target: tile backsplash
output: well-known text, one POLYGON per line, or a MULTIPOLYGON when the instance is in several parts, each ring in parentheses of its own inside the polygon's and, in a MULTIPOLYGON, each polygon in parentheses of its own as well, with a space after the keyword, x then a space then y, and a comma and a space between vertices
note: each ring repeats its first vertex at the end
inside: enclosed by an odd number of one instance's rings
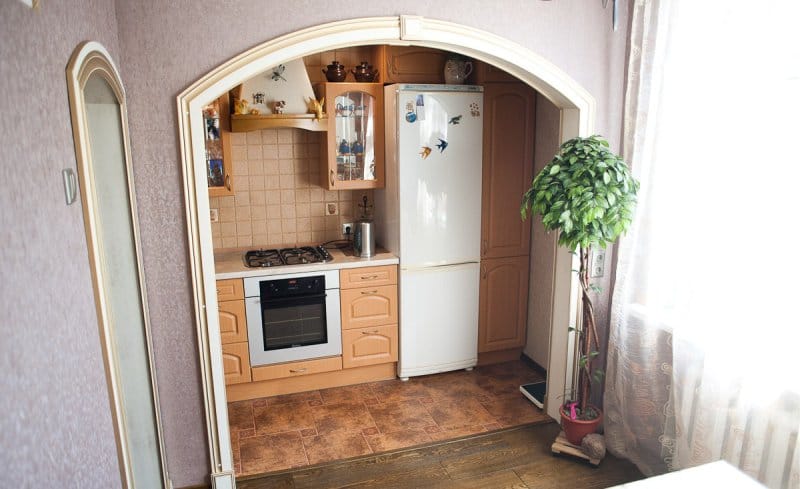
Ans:
POLYGON ((342 238, 341 228, 343 223, 352 222, 361 214, 357 205, 365 195, 373 202, 372 191, 328 191, 319 186, 320 146, 325 143, 325 133, 288 129, 273 129, 231 134, 234 195, 210 198, 210 209, 218 209, 219 222, 211 223, 214 248, 272 247, 314 244, 342 238), (336 204, 338 215, 328 215, 328 204, 336 204))

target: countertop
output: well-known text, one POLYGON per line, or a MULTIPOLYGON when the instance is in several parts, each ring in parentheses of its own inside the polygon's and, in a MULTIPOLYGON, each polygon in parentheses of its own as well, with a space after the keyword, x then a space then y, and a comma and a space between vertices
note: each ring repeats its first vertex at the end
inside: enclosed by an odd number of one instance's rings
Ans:
POLYGON ((289 273, 306 272, 388 265, 395 265, 399 263, 399 258, 387 251, 379 248, 374 256, 370 258, 359 258, 346 253, 342 249, 327 249, 333 258, 331 262, 323 263, 281 266, 273 268, 249 268, 245 266, 243 258, 245 251, 239 250, 228 251, 222 250, 215 252, 215 276, 216 280, 261 276, 280 275, 289 273))

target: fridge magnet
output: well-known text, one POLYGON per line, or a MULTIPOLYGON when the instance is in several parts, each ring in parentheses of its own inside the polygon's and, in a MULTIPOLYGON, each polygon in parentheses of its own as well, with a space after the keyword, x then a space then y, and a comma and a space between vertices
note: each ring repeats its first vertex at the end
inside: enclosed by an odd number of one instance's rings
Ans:
POLYGON ((416 118, 421 121, 425 119, 425 110, 424 97, 422 94, 418 94, 416 100, 416 118))
POLYGON ((419 154, 423 160, 427 158, 430 154, 432 150, 430 147, 424 146, 423 146, 419 154))
POLYGON ((444 140, 440 138, 438 138, 439 142, 436 146, 440 151, 440 153, 444 153, 443 152, 447 147, 448 145, 447 141, 444 140))
POLYGON ((462 115, 460 115, 450 118, 450 119, 448 123, 452 125, 456 125, 460 124, 462 117, 462 115))
POLYGON ((417 115, 412 111, 409 112, 405 114, 405 120, 409 123, 414 123, 417 119, 417 115))
POLYGON ((480 116, 480 112, 478 104, 474 102, 470 104, 470 112, 472 117, 476 117, 480 116))

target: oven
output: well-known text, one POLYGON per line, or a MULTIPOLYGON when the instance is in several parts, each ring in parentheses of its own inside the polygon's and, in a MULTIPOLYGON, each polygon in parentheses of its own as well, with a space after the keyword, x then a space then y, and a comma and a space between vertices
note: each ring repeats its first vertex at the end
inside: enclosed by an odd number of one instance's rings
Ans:
POLYGON ((250 362, 254 366, 340 355, 342 354, 339 291, 339 275, 337 270, 319 272, 306 272, 244 278, 244 283, 250 362))

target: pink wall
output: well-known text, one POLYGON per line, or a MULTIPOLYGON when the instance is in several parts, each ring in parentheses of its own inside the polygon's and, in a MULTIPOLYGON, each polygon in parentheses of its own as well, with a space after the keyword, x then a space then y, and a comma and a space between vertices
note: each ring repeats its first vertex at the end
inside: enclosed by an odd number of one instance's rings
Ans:
POLYGON ((285 33, 326 22, 348 18, 408 14, 443 19, 483 29, 522 44, 562 68, 598 99, 596 130, 619 144, 626 30, 611 32, 611 9, 603 10, 600 0, 529 0, 437 2, 410 0, 401 3, 384 0, 325 2, 281 0, 232 0, 225 2, 117 0, 116 13, 111 0, 43 2, 42 12, 30 12, 18 1, 7 0, 0 5, 0 65, 5 96, 1 101, 5 173, 0 207, 2 244, 4 323, 1 362, 3 395, 0 399, 0 446, 11 469, 0 476, 24 487, 29 479, 46 488, 68 480, 81 487, 115 487, 119 482, 95 320, 80 206, 64 206, 60 183, 60 168, 75 165, 63 67, 80 40, 91 39, 104 43, 118 63, 128 95, 131 137, 152 328, 170 475, 176 487, 205 482, 209 472, 195 328, 193 319, 175 105, 176 96, 198 78, 244 50, 285 33))
POLYGON ((61 182, 61 168, 76 168, 68 100, 65 69, 72 52, 79 42, 90 39, 99 41, 119 60, 116 13, 112 0, 44 1, 41 11, 33 11, 18 1, 0 1, 0 112, 1 156, 3 173, 0 195, 0 294, 3 310, 0 352, 0 446, 4 468, 0 473, 0 487, 67 487, 108 488, 121 487, 96 317, 80 203, 66 207, 61 182))

